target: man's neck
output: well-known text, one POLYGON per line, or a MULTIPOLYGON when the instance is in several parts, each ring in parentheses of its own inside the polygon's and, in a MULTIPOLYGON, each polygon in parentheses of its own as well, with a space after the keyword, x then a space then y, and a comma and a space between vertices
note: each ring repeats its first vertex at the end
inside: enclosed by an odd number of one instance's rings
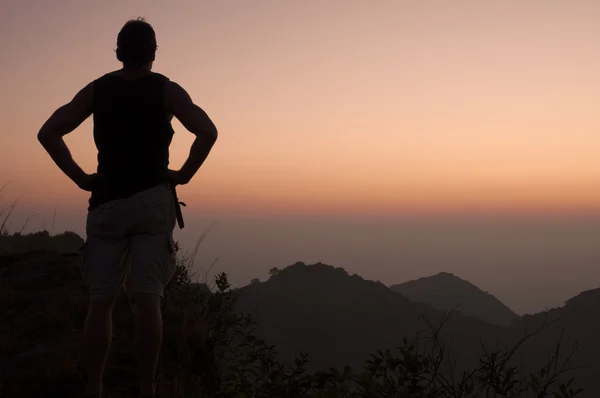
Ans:
POLYGON ((123 67, 118 73, 127 78, 137 78, 145 76, 151 74, 151 72, 150 68, 146 67, 123 67))

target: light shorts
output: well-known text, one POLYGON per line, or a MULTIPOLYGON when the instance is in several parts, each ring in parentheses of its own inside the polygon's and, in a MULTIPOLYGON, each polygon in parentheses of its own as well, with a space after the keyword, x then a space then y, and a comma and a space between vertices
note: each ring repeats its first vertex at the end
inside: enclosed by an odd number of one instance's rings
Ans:
POLYGON ((165 286, 174 274, 176 265, 175 248, 173 233, 176 221, 175 200, 168 184, 162 184, 125 198, 111 201, 90 210, 87 217, 84 268, 85 281, 89 289, 90 299, 104 299, 116 296, 124 286, 129 272, 128 291, 134 293, 148 293, 163 296, 165 286))

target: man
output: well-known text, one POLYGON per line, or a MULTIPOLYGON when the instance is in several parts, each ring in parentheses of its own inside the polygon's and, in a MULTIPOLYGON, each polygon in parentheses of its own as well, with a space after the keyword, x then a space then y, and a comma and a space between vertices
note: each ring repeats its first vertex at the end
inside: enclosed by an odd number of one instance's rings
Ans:
POLYGON ((84 343, 88 375, 86 394, 91 397, 101 397, 102 379, 112 337, 112 309, 129 268, 131 272, 131 291, 137 303, 136 326, 136 347, 139 360, 140 395, 150 397, 154 396, 154 381, 162 338, 162 318, 160 302, 166 284, 174 273, 175 261, 173 234, 175 223, 176 202, 171 187, 188 183, 204 162, 217 138, 217 130, 205 112, 195 105, 184 89, 164 76, 151 71, 157 47, 155 33, 151 25, 139 18, 126 23, 118 35, 116 57, 123 65, 122 69, 107 74, 87 85, 67 104, 55 111, 38 133, 38 139, 61 170, 81 189, 91 192, 86 228, 87 234, 84 265, 85 280, 90 292, 90 302, 84 328, 84 343), (94 138, 98 151, 98 173, 87 174, 76 164, 62 138, 72 131, 91 115, 94 121, 94 138), (188 158, 179 171, 169 170, 169 147, 173 133, 171 122, 173 115, 196 137, 188 158))

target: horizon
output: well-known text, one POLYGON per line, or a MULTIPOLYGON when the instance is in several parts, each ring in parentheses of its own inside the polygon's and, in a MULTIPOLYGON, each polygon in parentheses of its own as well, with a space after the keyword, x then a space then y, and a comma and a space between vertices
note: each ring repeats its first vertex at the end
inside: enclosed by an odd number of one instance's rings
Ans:
MULTIPOLYGON (((387 286, 443 271, 452 273, 491 293, 518 314, 553 307, 586 289, 600 286, 600 251, 593 245, 600 237, 600 177, 598 97, 600 90, 600 29, 594 17, 600 12, 600 3, 547 1, 488 3, 473 2, 429 4, 383 0, 376 4, 357 1, 241 2, 150 4, 144 1, 88 3, 63 2, 41 3, 28 0, 1 5, 0 43, 9 55, 0 67, 0 81, 8 94, 0 98, 0 119, 4 121, 0 151, 0 185, 12 181, 0 198, 0 208, 21 196, 11 229, 18 230, 26 218, 35 215, 26 230, 40 229, 58 211, 56 233, 68 229, 83 234, 88 195, 78 190, 55 166, 34 137, 46 118, 90 81, 120 66, 114 55, 117 32, 129 18, 142 16, 156 28, 158 48, 154 69, 181 84, 214 121, 221 135, 206 163, 189 185, 179 188, 187 228, 175 234, 189 250, 204 228, 214 221, 221 224, 202 248, 201 266, 224 254, 222 266, 239 286, 253 277, 265 278, 267 269, 322 257, 366 279, 381 279, 387 286)), ((90 119, 65 139, 75 158, 88 173, 94 171, 96 159, 90 119)), ((171 148, 171 168, 182 165, 194 137, 174 121, 175 136, 171 148)))
MULTIPOLYGON (((210 280, 220 272, 226 272, 233 287, 245 286, 254 278, 266 280, 271 267, 283 268, 298 262, 309 264, 320 263, 343 268, 349 275, 356 274, 366 280, 378 280, 388 286, 447 272, 469 282, 498 299, 518 315, 532 314, 563 306, 566 301, 584 291, 599 288, 597 264, 600 259, 597 243, 600 238, 600 218, 568 217, 479 216, 467 218, 458 216, 436 217, 407 216, 393 219, 348 217, 231 215, 196 216, 188 214, 185 209, 186 229, 175 229, 175 238, 185 252, 191 253, 200 236, 209 229, 194 263, 194 270, 202 280, 210 280)), ((46 214, 45 220, 40 216, 31 218, 23 232, 28 233, 46 229, 53 233, 72 231, 85 238, 85 214, 66 216, 58 210, 55 220, 52 212, 46 214)), ((10 230, 17 231, 31 214, 26 209, 17 207, 10 222, 10 230)))

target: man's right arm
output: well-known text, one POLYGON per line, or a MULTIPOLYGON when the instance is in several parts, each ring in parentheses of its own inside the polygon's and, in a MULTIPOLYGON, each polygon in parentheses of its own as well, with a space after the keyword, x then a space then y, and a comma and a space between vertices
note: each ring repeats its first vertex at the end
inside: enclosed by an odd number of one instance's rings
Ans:
POLYGON ((180 86, 176 83, 168 81, 165 90, 165 99, 167 110, 173 114, 182 124, 186 129, 196 136, 188 158, 180 170, 171 173, 171 177, 176 184, 187 184, 200 168, 206 159, 218 137, 218 133, 216 127, 206 113, 193 102, 189 94, 180 86))

